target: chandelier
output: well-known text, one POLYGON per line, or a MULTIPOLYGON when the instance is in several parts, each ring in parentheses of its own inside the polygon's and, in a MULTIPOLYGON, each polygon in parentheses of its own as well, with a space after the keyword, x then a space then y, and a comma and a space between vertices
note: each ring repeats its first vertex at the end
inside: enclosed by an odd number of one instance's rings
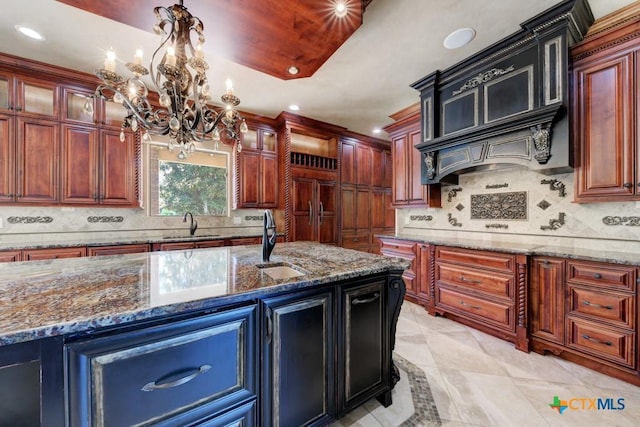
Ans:
MULTIPOLYGON (((202 47, 204 43, 203 24, 198 18, 191 15, 180 0, 180 4, 176 4, 171 7, 155 7, 154 12, 158 21, 153 31, 162 36, 160 46, 154 51, 148 69, 142 65, 142 52, 138 50, 132 63, 125 64, 132 76, 126 79, 116 72, 116 57, 113 51, 108 51, 103 68, 95 71, 96 76, 102 81, 96 90, 94 96, 121 104, 127 109, 120 134, 120 140, 125 141, 125 129, 131 129, 134 133, 141 129, 143 142, 151 142, 150 134, 170 136, 167 148, 178 150, 178 159, 184 159, 188 154, 200 150, 195 142, 214 141, 216 150, 219 142, 235 146, 238 152, 242 149, 240 134, 248 131, 246 123, 236 110, 241 100, 234 94, 230 79, 226 83, 226 92, 221 97, 224 108, 212 108, 207 103, 210 98, 210 89, 205 72, 209 67, 204 58, 202 47), (148 98, 149 90, 141 78, 148 74, 158 96, 159 107, 154 108, 148 98), (194 48, 191 36, 197 36, 197 42, 194 48)), ((86 112, 93 115, 93 104, 90 98, 85 105, 86 112)))

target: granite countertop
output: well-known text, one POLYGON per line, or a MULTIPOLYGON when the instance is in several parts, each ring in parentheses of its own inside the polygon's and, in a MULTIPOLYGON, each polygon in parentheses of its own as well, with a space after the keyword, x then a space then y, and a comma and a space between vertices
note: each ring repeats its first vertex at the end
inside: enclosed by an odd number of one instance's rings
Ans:
POLYGON ((433 238, 403 234, 394 235, 380 235, 376 237, 405 240, 435 245, 452 246, 461 248, 517 254, 559 257, 563 258, 640 266, 640 253, 634 252, 611 251, 604 248, 587 248, 569 247, 518 242, 499 242, 477 239, 445 237, 438 236, 433 238))
POLYGON ((75 237, 67 239, 49 240, 50 239, 27 241, 21 240, 10 241, 4 242, 0 240, 0 250, 36 249, 41 248, 71 247, 84 246, 109 246, 133 244, 142 244, 163 243, 193 241, 234 239, 239 238, 248 238, 261 237, 262 233, 248 234, 226 233, 222 232, 218 234, 206 232, 202 233, 197 232, 194 236, 185 235, 179 236, 168 236, 114 237, 97 237, 95 234, 88 237, 75 237))
POLYGON ((337 247, 307 242, 279 243, 272 254, 269 265, 289 265, 302 272, 302 276, 285 279, 274 279, 257 266, 262 265, 261 246, 257 245, 65 259, 8 263, 0 264, 0 346, 52 336, 87 331, 129 322, 195 310, 201 310, 281 292, 334 282, 340 280, 407 268, 409 262, 337 247))

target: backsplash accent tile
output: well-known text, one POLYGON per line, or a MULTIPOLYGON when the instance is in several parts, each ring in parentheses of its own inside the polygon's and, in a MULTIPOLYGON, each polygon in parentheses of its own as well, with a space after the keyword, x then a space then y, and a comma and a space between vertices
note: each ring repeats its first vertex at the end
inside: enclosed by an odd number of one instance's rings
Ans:
POLYGON ((411 221, 431 221, 433 220, 433 216, 429 215, 411 215, 410 218, 411 221))
POLYGON ((544 211, 544 210, 548 209, 551 205, 549 202, 543 199, 543 200, 538 203, 537 206, 544 211))
POLYGON ((558 180, 554 179, 544 179, 539 182, 544 185, 549 183, 549 188, 554 191, 558 191, 558 196, 560 197, 564 197, 566 196, 565 187, 564 183, 558 180))
POLYGON ((501 183, 503 184, 489 184, 485 186, 485 189, 493 189, 508 188, 510 184, 506 183, 501 183))
POLYGON ((453 217, 451 213, 449 213, 448 216, 448 220, 451 225, 455 227, 462 227, 462 223, 459 223, 457 219, 453 217))
POLYGON ((457 188, 450 189, 447 194, 447 201, 450 202, 451 202, 453 198, 457 197, 457 193, 462 191, 462 188, 457 187, 457 188))
POLYGON ((248 215, 244 217, 245 222, 246 221, 262 221, 264 217, 263 216, 253 215, 248 215))
POLYGON ((486 223, 485 228, 492 229, 490 228, 497 229, 507 229, 510 227, 506 224, 502 224, 498 223, 493 224, 493 223, 491 224, 487 224, 486 223))
POLYGON ((607 216, 602 218, 602 222, 606 225, 611 226, 625 225, 626 226, 640 226, 640 216, 628 216, 630 217, 624 216, 625 217, 617 216, 607 216))
POLYGON ((471 219, 490 219, 513 220, 527 220, 527 192, 520 192, 497 193, 491 194, 471 194, 471 219))
POLYGON ((12 216, 7 219, 8 224, 32 224, 39 223, 44 224, 53 222, 53 218, 50 216, 12 216))
POLYGON ((460 203, 456 205, 456 209, 459 211, 461 211, 466 207, 462 204, 460 203))
POLYGON ((560 212, 559 215, 558 219, 550 219, 549 221, 549 225, 546 225, 540 226, 540 229, 544 231, 549 230, 556 230, 562 227, 565 223, 565 219, 566 215, 564 212, 560 212))
POLYGON ((99 223, 97 222, 104 223, 119 223, 124 221, 124 217, 120 216, 88 216, 87 218, 87 222, 92 223, 99 223))

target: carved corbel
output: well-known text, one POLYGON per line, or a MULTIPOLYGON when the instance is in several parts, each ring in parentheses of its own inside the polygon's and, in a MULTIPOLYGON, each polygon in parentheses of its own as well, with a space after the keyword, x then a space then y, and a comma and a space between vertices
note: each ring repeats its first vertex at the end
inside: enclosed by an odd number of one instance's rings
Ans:
POLYGON ((435 165, 436 163, 435 152, 429 152, 424 154, 424 160, 426 167, 426 175, 429 180, 431 180, 435 178, 436 170, 435 165))
POLYGON ((548 160, 551 156, 550 152, 551 144, 551 123, 547 123, 545 124, 539 124, 530 128, 533 140, 534 141, 535 157, 539 164, 546 164, 548 160))

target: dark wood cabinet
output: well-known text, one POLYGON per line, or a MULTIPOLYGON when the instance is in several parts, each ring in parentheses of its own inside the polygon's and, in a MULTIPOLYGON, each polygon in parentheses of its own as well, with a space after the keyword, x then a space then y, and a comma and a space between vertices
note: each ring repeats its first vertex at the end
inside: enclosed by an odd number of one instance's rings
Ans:
POLYGON ((640 84, 640 38, 635 20, 630 20, 622 12, 617 23, 615 15, 593 27, 599 27, 597 31, 588 34, 583 41, 572 49, 574 64, 572 76, 572 115, 576 157, 575 202, 583 203, 634 200, 640 200, 640 140, 638 136, 640 119, 640 98, 636 95, 640 84))
POLYGON ((250 129, 248 133, 243 136, 243 149, 237 156, 237 181, 236 202, 237 208, 274 208, 278 207, 279 185, 279 171, 277 157, 276 133, 271 129, 257 128, 259 129, 250 129))
POLYGON ((335 329, 333 311, 333 292, 322 291, 265 299, 265 328, 263 344, 263 362, 265 367, 262 380, 262 426, 293 426, 324 425, 334 417, 336 413, 333 391, 335 386, 336 370, 334 361, 335 329))
POLYGON ((100 148, 99 190, 98 195, 100 204, 126 207, 138 207, 138 181, 137 172, 139 168, 138 162, 139 156, 139 144, 136 140, 136 136, 130 132, 125 132, 125 142, 120 140, 120 131, 108 130, 101 130, 100 135, 101 143, 100 148))
POLYGON ((0 251, 0 262, 12 262, 21 261, 22 259, 22 251, 20 250, 4 250, 0 251))
POLYGON ((533 257, 531 265, 530 284, 531 330, 532 338, 539 338, 562 344, 564 343, 565 292, 565 262, 561 259, 542 257, 533 257))
POLYGON ((125 245, 104 246, 94 247, 87 247, 87 256, 97 256, 114 255, 118 255, 136 253, 142 253, 150 251, 150 244, 129 244, 125 245))
POLYGON ((150 423, 165 425, 186 425, 213 414, 217 414, 255 397, 258 388, 256 330, 257 326, 256 305, 250 305, 213 314, 112 335, 87 339, 69 343, 65 347, 68 371, 69 426, 98 425, 136 425, 150 423))
POLYGON ((65 124, 62 128, 62 145, 61 166, 63 171, 62 178, 62 188, 61 203, 70 203, 91 204, 99 202, 98 182, 99 134, 99 129, 92 127, 65 124))
POLYGON ((335 181, 305 177, 298 177, 294 175, 292 182, 292 222, 291 229, 293 233, 293 241, 306 240, 329 244, 337 244, 337 217, 336 212, 337 198, 335 181))
POLYGON ((391 139, 391 150, 393 165, 392 202, 394 207, 398 208, 409 207, 441 207, 441 193, 439 184, 429 185, 422 185, 421 180, 422 154, 414 147, 421 142, 420 113, 419 104, 396 113, 392 117, 397 121, 385 127, 391 139))
POLYGON ((380 238, 381 244, 380 253, 385 256, 402 258, 410 262, 409 268, 404 271, 402 277, 406 286, 406 290, 405 299, 428 308, 430 303, 429 284, 429 276, 424 274, 427 271, 430 259, 429 251, 430 245, 418 243, 413 241, 383 237, 380 238))
POLYGON ((86 256, 86 247, 83 246, 79 247, 56 248, 38 249, 26 249, 22 250, 22 259, 25 261, 52 260, 54 259, 73 258, 86 256))

